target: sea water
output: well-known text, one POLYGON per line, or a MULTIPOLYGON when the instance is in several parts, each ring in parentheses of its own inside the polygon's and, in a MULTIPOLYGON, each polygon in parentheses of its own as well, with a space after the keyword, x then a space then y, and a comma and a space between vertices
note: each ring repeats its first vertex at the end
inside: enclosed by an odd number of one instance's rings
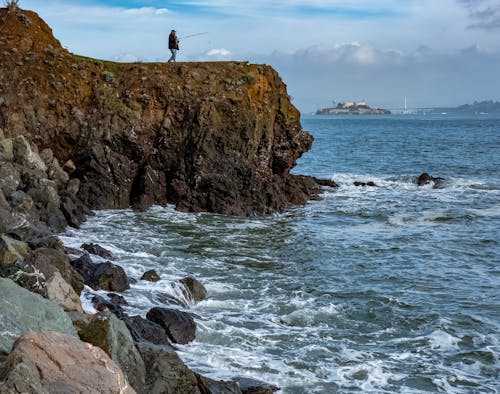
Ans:
POLYGON ((69 230, 61 237, 67 245, 78 246, 90 240, 110 249, 130 276, 138 278, 147 270, 155 269, 163 279, 155 283, 140 281, 124 294, 130 305, 126 312, 144 316, 153 306, 168 306, 173 297, 180 301, 177 307, 195 313, 198 326, 195 342, 179 347, 181 357, 193 369, 219 380, 243 375, 274 383, 287 393, 500 393, 500 116, 461 117, 389 116, 377 117, 310 117, 302 117, 303 126, 316 138, 311 150, 300 159, 293 172, 337 181, 339 188, 326 188, 321 200, 274 215, 247 219, 205 213, 193 214, 177 212, 173 207, 155 207, 147 212, 119 211, 100 211, 78 230, 69 230), (184 298, 175 280, 191 274, 207 287, 210 298, 197 304, 184 298), (441 185, 416 186, 415 179, 423 171, 446 179, 441 185), (355 187, 354 181, 373 181, 378 187, 355 187))

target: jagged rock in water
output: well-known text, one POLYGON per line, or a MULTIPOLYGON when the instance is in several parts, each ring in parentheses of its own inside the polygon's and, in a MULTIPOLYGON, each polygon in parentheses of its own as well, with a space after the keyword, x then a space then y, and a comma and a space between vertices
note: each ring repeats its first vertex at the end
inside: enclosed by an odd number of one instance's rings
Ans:
POLYGON ((161 279, 160 277, 155 270, 148 270, 142 275, 141 280, 143 280, 152 282, 156 282, 160 280, 161 279))
POLYGON ((146 341, 154 344, 171 346, 171 343, 165 329, 161 326, 149 320, 145 319, 140 316, 125 316, 121 318, 127 326, 135 342, 141 342, 146 341))
POLYGON ((131 394, 135 393, 119 367, 99 348, 83 342, 74 337, 55 332, 29 332, 20 337, 15 343, 12 352, 6 360, 0 367, 0 393, 74 393, 131 394))
POLYGON ((86 254, 71 262, 71 264, 78 273, 83 277, 84 283, 96 290, 101 290, 116 291, 120 292, 129 289, 130 285, 127 277, 122 267, 113 264, 109 262, 101 263, 93 263, 89 255, 86 254))
POLYGON ((272 394, 280 390, 280 388, 274 385, 259 381, 259 380, 243 377, 234 377, 233 381, 237 382, 241 390, 242 394, 272 394))
POLYGON ((108 250, 97 244, 91 243, 85 243, 81 245, 82 249, 90 253, 101 257, 108 260, 113 260, 114 258, 113 253, 108 250))
POLYGON ((196 279, 192 277, 187 277, 178 281, 183 285, 186 290, 186 298, 191 299, 196 302, 198 302, 206 299, 208 294, 206 288, 196 279))
POLYGON ((418 186, 422 186, 433 183, 435 187, 436 186, 437 186, 445 181, 445 179, 440 177, 434 177, 427 173, 422 173, 417 179, 416 184, 417 182, 418 186))
POLYGON ((147 319, 160 325, 167 333, 170 339, 175 343, 186 344, 194 340, 196 335, 196 324, 192 316, 188 313, 173 309, 157 307, 150 310, 147 314, 147 319))

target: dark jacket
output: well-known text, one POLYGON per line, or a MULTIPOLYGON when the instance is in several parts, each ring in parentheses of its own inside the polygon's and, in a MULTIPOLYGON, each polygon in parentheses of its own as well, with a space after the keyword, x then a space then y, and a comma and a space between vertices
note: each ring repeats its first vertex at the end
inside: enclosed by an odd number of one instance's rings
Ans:
POLYGON ((177 37, 174 33, 170 33, 169 38, 169 49, 174 49, 179 50, 179 41, 177 37))

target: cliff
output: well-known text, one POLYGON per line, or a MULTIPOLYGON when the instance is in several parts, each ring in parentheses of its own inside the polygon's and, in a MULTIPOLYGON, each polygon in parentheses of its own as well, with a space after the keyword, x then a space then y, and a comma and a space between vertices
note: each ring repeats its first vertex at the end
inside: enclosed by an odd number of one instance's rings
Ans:
POLYGON ((284 83, 271 67, 237 62, 213 63, 116 63, 81 57, 68 52, 53 35, 51 30, 37 14, 29 11, 0 9, 0 126, 8 139, 21 135, 40 149, 50 148, 61 164, 71 159, 77 165, 70 178, 81 181, 77 197, 91 207, 96 209, 135 207, 146 208, 152 204, 174 203, 178 209, 190 211, 208 211, 239 215, 271 213, 293 204, 303 204, 320 190, 314 180, 289 174, 297 160, 312 144, 312 137, 300 127, 300 113, 290 102, 284 83))

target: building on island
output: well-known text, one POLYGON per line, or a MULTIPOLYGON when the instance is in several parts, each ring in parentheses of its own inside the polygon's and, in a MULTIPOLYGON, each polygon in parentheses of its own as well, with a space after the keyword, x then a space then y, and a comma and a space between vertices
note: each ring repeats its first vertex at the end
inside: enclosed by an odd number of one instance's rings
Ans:
POLYGON ((356 102, 352 101, 347 101, 342 103, 338 103, 335 107, 335 100, 333 103, 334 107, 328 108, 319 109, 316 113, 318 115, 384 115, 391 114, 390 110, 379 108, 373 108, 369 107, 365 101, 356 102))

